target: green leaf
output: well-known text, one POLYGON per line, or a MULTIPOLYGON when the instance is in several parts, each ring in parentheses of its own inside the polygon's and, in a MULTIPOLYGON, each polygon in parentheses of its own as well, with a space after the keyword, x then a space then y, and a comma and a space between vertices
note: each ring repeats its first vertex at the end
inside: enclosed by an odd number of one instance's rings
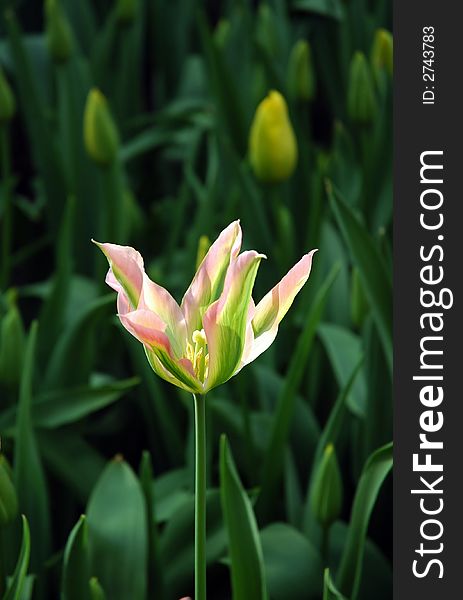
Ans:
MULTIPOLYGON (((358 336, 347 329, 335 324, 327 323, 322 323, 318 330, 319 335, 322 340, 336 376, 340 389, 344 388, 348 381, 354 369, 361 359, 363 354, 361 341, 358 336)), ((353 384, 352 389, 347 399, 348 406, 356 416, 365 418, 367 393, 365 378, 364 373, 361 371, 356 378, 353 384)))
POLYGON ((27 519, 23 514, 22 516, 23 534, 20 552, 14 572, 11 578, 6 592, 5 593, 3 600, 20 600, 22 592, 24 589, 29 562, 30 552, 30 533, 27 519))
POLYGON ((353 258, 359 269, 359 273, 363 287, 374 316, 383 345, 389 368, 392 370, 392 288, 390 276, 379 252, 371 237, 355 215, 350 207, 328 181, 327 190, 333 211, 353 258))
POLYGON ((331 576, 328 568, 326 568, 324 572, 324 581, 323 596, 323 600, 346 600, 344 596, 339 592, 331 578, 331 576))
MULTIPOLYGON (((124 380, 104 383, 97 385, 50 391, 37 395, 33 405, 33 422, 35 427, 48 428, 52 429, 78 421, 91 414, 115 402, 140 382, 138 376, 124 380)), ((11 408, 0 416, 0 430, 5 429, 12 426, 15 416, 15 409, 11 408)), ((111 378, 103 377, 98 379, 106 380, 111 378)))
POLYGON ((313 462, 307 490, 303 522, 303 529, 309 536, 311 540, 315 537, 314 530, 316 526, 311 508, 311 504, 310 500, 312 483, 316 469, 322 457, 324 450, 329 443, 335 443, 338 437, 347 412, 347 399, 354 383, 359 373, 363 360, 360 360, 358 364, 355 366, 347 383, 341 390, 331 411, 329 417, 319 438, 313 462))
POLYGON ((47 430, 40 432, 38 436, 39 444, 48 468, 63 482, 70 488, 82 504, 86 503, 91 492, 105 465, 105 461, 100 453, 77 433, 68 429, 56 430, 58 431, 47 430))
POLYGON ((220 446, 220 480, 222 509, 224 520, 228 535, 228 542, 231 565, 231 572, 233 596, 233 600, 260 599, 265 600, 267 596, 262 550, 255 518, 250 501, 243 489, 225 436, 222 436, 220 446))
POLYGON ((299 600, 303 598, 307 600, 317 600, 320 596, 322 563, 318 551, 307 538, 291 526, 281 523, 273 523, 261 531, 261 538, 269 595, 274 600, 299 600))
POLYGON ((64 551, 61 590, 61 600, 88 600, 89 596, 89 587, 88 583, 90 575, 89 563, 88 533, 87 528, 86 517, 82 515, 70 534, 64 551))
POLYGON ((363 470, 354 499, 347 539, 337 577, 338 588, 350 599, 355 600, 359 590, 365 542, 370 517, 382 484, 392 466, 392 443, 375 451, 368 459, 363 470))
POLYGON ((97 576, 107 596, 113 600, 142 599, 146 597, 147 537, 147 525, 145 501, 139 482, 129 465, 117 456, 105 469, 94 489, 88 504, 87 515, 90 555, 91 572, 97 576))
POLYGON ((147 517, 148 557, 148 567, 147 594, 148 598, 164 598, 164 582, 163 567, 159 551, 159 533, 156 518, 154 497, 153 474, 151 456, 148 451, 144 451, 142 457, 140 468, 140 481, 144 496, 147 517))
POLYGON ((50 358, 44 380, 44 386, 45 390, 56 389, 68 385, 87 384, 96 347, 96 327, 102 315, 114 301, 114 295, 110 294, 89 303, 76 319, 63 331, 56 344, 50 358))
POLYGON ((40 540, 40 544, 35 544, 32 549, 31 564, 34 570, 41 568, 43 562, 48 556, 50 548, 50 526, 49 503, 47 484, 33 426, 31 413, 32 403, 32 388, 36 354, 37 322, 34 322, 31 327, 28 339, 24 361, 24 367, 21 380, 16 426, 16 440, 14 462, 14 475, 15 485, 18 495, 20 510, 25 514, 29 521, 33 539, 40 540))
POLYGON ((304 327, 298 339, 296 347, 292 357, 285 382, 275 411, 270 441, 264 457, 264 462, 262 470, 261 489, 256 509, 257 513, 266 518, 274 500, 275 489, 279 481, 284 461, 285 448, 288 438, 292 418, 293 418, 297 392, 305 372, 306 364, 319 322, 322 316, 330 289, 336 277, 340 267, 337 263, 329 273, 324 283, 318 292, 306 318, 304 327))
MULTIPOLYGON (((365 542, 365 546, 362 570, 364 574, 361 579, 360 589, 358 595, 358 600, 390 600, 393 595, 392 590, 393 584, 392 579, 392 569, 389 562, 375 543, 367 537, 365 542)), ((338 520, 330 529, 329 536, 329 540, 327 545, 329 550, 326 565, 330 568, 333 578, 338 569, 345 546, 349 529, 348 524, 338 520)))
POLYGON ((82 419, 88 415, 113 403, 139 383, 139 378, 135 377, 128 379, 91 387, 73 388, 67 391, 63 390, 45 393, 39 396, 34 404, 33 414, 34 424, 44 428, 56 428, 82 419))

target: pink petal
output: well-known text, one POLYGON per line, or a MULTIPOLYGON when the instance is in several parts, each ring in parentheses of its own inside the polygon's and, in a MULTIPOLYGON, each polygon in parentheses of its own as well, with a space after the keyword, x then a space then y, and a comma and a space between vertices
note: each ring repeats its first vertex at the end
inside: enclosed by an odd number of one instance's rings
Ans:
POLYGON ((316 250, 313 250, 304 256, 258 304, 256 307, 255 314, 252 322, 255 336, 253 347, 246 360, 246 365, 254 360, 272 344, 277 334, 279 324, 291 306, 297 294, 309 278, 312 264, 312 258, 316 250))
POLYGON ((222 231, 217 240, 213 243, 198 269, 190 285, 183 298, 181 306, 186 319, 189 336, 197 329, 202 329, 202 317, 209 306, 219 298, 226 271, 230 264, 237 256, 240 250, 242 235, 239 221, 235 221, 222 231))
POLYGON ((143 283, 144 266, 142 257, 136 250, 128 246, 124 246, 108 243, 103 243, 93 242, 100 248, 107 258, 110 265, 110 270, 107 275, 106 280, 107 284, 118 292, 123 289, 133 308, 137 307, 143 283))
POLYGON ((182 311, 176 301, 166 289, 152 281, 151 281, 145 273, 143 280, 143 287, 138 308, 142 309, 146 309, 153 312, 160 317, 166 326, 166 332, 170 339, 175 352, 178 357, 183 355, 187 340, 187 331, 185 318, 182 311))
POLYGON ((125 328, 137 339, 141 342, 149 346, 160 347, 164 348, 168 352, 170 352, 170 342, 168 337, 165 332, 166 326, 162 319, 152 312, 148 310, 139 309, 134 311, 118 315, 125 328))

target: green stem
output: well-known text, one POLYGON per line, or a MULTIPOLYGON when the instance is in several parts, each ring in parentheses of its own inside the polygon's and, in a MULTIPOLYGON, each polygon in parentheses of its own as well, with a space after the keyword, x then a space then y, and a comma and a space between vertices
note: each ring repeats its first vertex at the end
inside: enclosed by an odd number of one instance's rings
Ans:
POLYGON ((195 600, 206 600, 206 432, 205 409, 205 396, 201 395, 194 395, 195 415, 195 600))
POLYGON ((12 224, 12 212, 10 186, 11 182, 10 143, 8 129, 6 124, 0 126, 0 140, 1 162, 1 174, 3 185, 3 206, 2 229, 2 266, 0 276, 0 287, 7 287, 9 281, 11 260, 12 224))

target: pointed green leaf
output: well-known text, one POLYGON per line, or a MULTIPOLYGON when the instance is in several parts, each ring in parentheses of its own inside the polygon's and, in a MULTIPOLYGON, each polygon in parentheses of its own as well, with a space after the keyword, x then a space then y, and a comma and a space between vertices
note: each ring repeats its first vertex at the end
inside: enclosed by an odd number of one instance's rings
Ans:
POLYGON ((382 484, 392 466, 392 443, 377 449, 368 459, 363 470, 354 499, 348 534, 337 577, 337 586, 350 600, 355 600, 359 589, 365 543, 370 517, 382 484))
POLYGON ((90 575, 89 562, 88 533, 86 519, 83 514, 70 533, 64 552, 61 589, 61 600, 88 600, 89 596, 89 588, 88 583, 90 575))
POLYGON ((293 416, 297 393, 303 377, 308 357, 318 325, 322 317, 330 289, 340 269, 339 264, 335 264, 319 290, 307 315, 304 327, 298 339, 296 348, 292 358, 274 416, 270 442, 265 454, 262 472, 261 489, 256 510, 263 516, 267 517, 269 508, 273 503, 273 498, 281 473, 284 462, 285 447, 288 437, 293 416))
POLYGON ((102 315, 114 302, 114 295, 110 294, 89 303, 81 313, 61 334, 55 346, 50 358, 44 380, 44 389, 55 389, 69 385, 75 385, 87 383, 93 361, 96 343, 96 327, 102 315))
POLYGON ((164 598, 164 580, 162 564, 159 549, 159 533, 157 523, 155 510, 153 480, 153 473, 151 457, 149 451, 144 451, 142 457, 140 468, 140 481, 144 496, 146 509, 147 518, 148 554, 148 578, 147 582, 148 590, 148 598, 164 598))
POLYGON ((354 368, 346 385, 342 388, 330 413, 329 417, 319 438, 313 462, 306 495, 306 499, 303 520, 303 529, 311 540, 315 538, 317 527, 311 508, 311 504, 310 500, 312 484, 315 472, 322 457, 325 447, 330 443, 335 443, 337 439, 347 412, 347 399, 363 363, 362 358, 354 368))
MULTIPOLYGON (((354 369, 361 359, 363 354, 361 341, 359 337, 344 327, 331 323, 322 323, 319 328, 319 334, 329 358, 340 389, 344 388, 348 381, 354 369)), ((365 378, 365 374, 361 371, 356 378, 352 386, 352 389, 347 399, 348 406, 355 415, 359 417, 365 418, 367 393, 365 378)))
POLYGON ((108 597, 112 600, 143 599, 146 594, 147 541, 147 525, 145 501, 141 487, 130 466, 117 456, 105 469, 96 485, 90 498, 87 511, 91 572, 96 575, 108 597))
POLYGON ((392 369, 392 288, 390 276, 379 252, 369 233, 360 222, 348 204, 342 199, 337 191, 333 188, 332 184, 327 182, 327 191, 333 211, 354 260, 358 267, 362 285, 373 313, 383 345, 389 368, 392 369))
MULTIPOLYGON (((79 420, 113 403, 139 383, 138 377, 112 382, 110 377, 102 376, 98 379, 106 382, 97 385, 83 386, 47 392, 37 395, 33 405, 33 422, 35 427, 54 429, 79 420)), ((12 407, 0 415, 0 430, 5 430, 14 425, 16 410, 12 407)))
POLYGON ((17 563, 3 600, 20 600, 22 592, 24 588, 29 563, 30 551, 30 534, 27 518, 23 515, 22 516, 23 533, 21 547, 17 563))
POLYGON ((243 489, 225 436, 222 436, 220 446, 220 477, 222 510, 228 535, 233 595, 233 600, 266 600, 267 596, 262 550, 257 525, 250 501, 243 489))
POLYGON ((16 439, 14 461, 14 479, 19 501, 20 510, 25 514, 29 522, 33 538, 40 540, 40 544, 35 544, 32 549, 31 563, 33 570, 41 568, 43 562, 48 556, 50 548, 50 522, 48 490, 40 454, 32 421, 32 399, 33 379, 36 357, 37 322, 34 322, 31 327, 28 339, 21 382, 16 424, 16 439))
POLYGON ((346 600, 344 596, 338 591, 333 581, 332 581, 330 573, 327 567, 324 572, 324 581, 323 596, 323 600, 346 600))

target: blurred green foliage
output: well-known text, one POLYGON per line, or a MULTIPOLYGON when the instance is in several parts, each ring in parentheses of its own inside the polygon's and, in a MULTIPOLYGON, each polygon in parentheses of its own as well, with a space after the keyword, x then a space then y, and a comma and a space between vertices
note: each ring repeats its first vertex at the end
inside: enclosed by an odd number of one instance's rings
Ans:
POLYGON ((390 0, 292 0, 195 2, 191 0, 50 0, 46 2, 2 0, 0 22, 0 450, 13 466, 11 475, 2 455, 0 503, 9 516, 0 523, 0 596, 6 599, 121 600, 177 600, 193 591, 194 478, 192 401, 187 395, 155 378, 139 344, 121 331, 115 316, 115 296, 104 287, 105 261, 89 239, 133 245, 144 254, 150 276, 180 298, 209 242, 232 220, 241 218, 245 246, 268 254, 256 282, 257 296, 268 290, 308 249, 319 247, 311 278, 281 327, 277 340, 265 355, 207 398, 208 463, 207 528, 208 592, 210 599, 267 597, 276 600, 338 598, 388 600, 391 596, 391 486, 385 478, 391 466, 391 439, 391 391, 392 49, 390 0), (262 183, 253 175, 248 154, 249 132, 256 108, 272 89, 285 97, 298 146, 297 170, 283 183, 262 183), (311 488, 322 466, 324 449, 332 443, 341 469, 324 481, 322 498, 329 498, 329 481, 342 479, 343 500, 335 494, 337 520, 322 531, 311 503, 311 488), (95 163, 84 130, 84 109, 92 89, 102 90, 89 117, 92 143, 106 158, 95 163))

